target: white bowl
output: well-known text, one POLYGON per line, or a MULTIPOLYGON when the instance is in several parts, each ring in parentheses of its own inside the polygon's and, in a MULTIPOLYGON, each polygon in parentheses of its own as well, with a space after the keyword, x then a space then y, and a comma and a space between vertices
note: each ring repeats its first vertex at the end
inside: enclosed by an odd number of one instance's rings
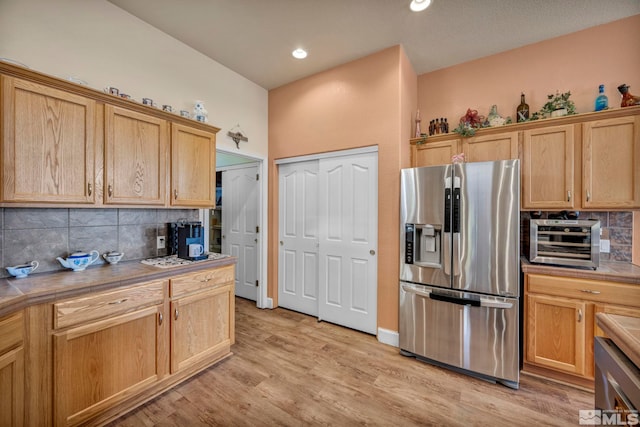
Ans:
POLYGON ((113 265, 118 263, 122 258, 124 255, 124 253, 118 252, 111 252, 103 254, 103 257, 108 263, 113 265))

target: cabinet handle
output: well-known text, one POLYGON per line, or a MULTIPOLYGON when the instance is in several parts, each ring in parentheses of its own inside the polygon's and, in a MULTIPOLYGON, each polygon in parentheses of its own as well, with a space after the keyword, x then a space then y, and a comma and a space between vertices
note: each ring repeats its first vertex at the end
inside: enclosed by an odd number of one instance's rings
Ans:
POLYGON ((159 325, 162 325, 163 321, 163 314, 161 313, 159 313, 158 319, 159 321, 159 325))
POLYGON ((91 196, 92 194, 92 184, 90 183, 88 183, 88 195, 91 196))
POLYGON ((597 295, 601 293, 601 291, 596 291, 588 289, 582 289, 581 292, 588 293, 592 294, 597 295))
POLYGON ((111 197, 113 192, 113 188, 111 184, 109 184, 108 187, 108 196, 111 197))
POLYGON ((582 320, 582 315, 583 317, 582 311, 580 308, 578 311, 578 322, 581 322, 582 320))
POLYGON ((177 320, 178 320, 179 314, 177 307, 174 311, 174 319, 177 320))
POLYGON ((107 304, 111 305, 115 305, 120 304, 128 300, 128 298, 123 298, 123 299, 115 301, 110 302, 107 304))
POLYGON ((586 201, 589 202, 591 197, 590 195, 590 191, 588 190, 586 190, 586 201))
POLYGON ((174 189, 174 199, 177 199, 178 198, 178 194, 177 189, 174 189))
POLYGON ((212 279, 210 278, 206 278, 208 279, 201 280, 200 282, 208 282, 212 279))
POLYGON ((571 191, 569 190, 567 190, 567 201, 570 202, 571 202, 571 191))

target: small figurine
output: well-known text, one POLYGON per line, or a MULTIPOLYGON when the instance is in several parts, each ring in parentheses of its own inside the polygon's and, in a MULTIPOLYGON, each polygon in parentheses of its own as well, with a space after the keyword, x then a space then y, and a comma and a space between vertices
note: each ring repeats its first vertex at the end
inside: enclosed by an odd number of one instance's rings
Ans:
POLYGON ((419 109, 418 111, 417 109, 415 121, 416 125, 415 130, 415 137, 417 138, 421 137, 421 121, 419 109))
POLYGON ((195 102, 194 111, 194 117, 197 121, 202 122, 207 122, 208 120, 208 113, 204 106, 203 102, 201 101, 197 101, 195 102))
POLYGON ((625 84, 618 85, 618 91, 621 93, 622 97, 621 103, 621 107, 625 107, 637 105, 640 105, 640 96, 636 96, 632 95, 629 91, 629 86, 625 84))

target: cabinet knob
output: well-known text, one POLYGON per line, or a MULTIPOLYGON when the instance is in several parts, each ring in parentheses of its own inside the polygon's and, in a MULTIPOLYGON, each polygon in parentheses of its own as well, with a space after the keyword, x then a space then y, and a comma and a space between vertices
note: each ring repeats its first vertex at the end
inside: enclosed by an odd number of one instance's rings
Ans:
POLYGON ((88 183, 88 195, 91 196, 92 194, 92 184, 90 183, 88 183))
POLYGON ((596 291, 588 289, 582 289, 581 292, 597 295, 601 293, 601 291, 596 291))
POLYGON ((588 190, 586 190, 586 201, 589 202, 591 197, 590 195, 590 191, 588 190))
POLYGON ((569 189, 567 192, 567 201, 570 202, 571 202, 571 192, 569 189))
POLYGON ((582 311, 580 308, 578 311, 578 322, 581 322, 582 321, 583 313, 582 315, 582 311))
POLYGON ((174 189, 174 199, 177 199, 178 198, 178 194, 177 189, 174 189))
POLYGON ((163 314, 161 313, 160 312, 158 317, 159 325, 162 325, 163 321, 163 314))
POLYGON ((177 320, 178 320, 179 314, 177 307, 174 311, 174 319, 177 320))
POLYGON ((111 184, 109 184, 108 187, 108 196, 111 197, 113 192, 113 188, 111 184))

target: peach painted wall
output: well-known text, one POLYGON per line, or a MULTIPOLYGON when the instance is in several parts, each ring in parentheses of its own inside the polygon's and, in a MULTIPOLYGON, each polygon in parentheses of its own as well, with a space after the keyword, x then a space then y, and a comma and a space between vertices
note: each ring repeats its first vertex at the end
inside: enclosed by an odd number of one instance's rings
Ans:
POLYGON ((408 163, 408 140, 411 130, 410 118, 417 105, 417 79, 401 46, 396 46, 366 57, 275 89, 269 92, 269 262, 269 277, 268 294, 277 304, 278 252, 278 183, 277 168, 273 162, 278 159, 367 146, 378 146, 378 154, 378 327, 398 331, 399 223, 399 169, 408 163))
POLYGON ((630 92, 640 96, 640 14, 631 17, 472 61, 418 76, 418 107, 421 111, 423 132, 432 118, 447 117, 452 129, 469 108, 476 109, 482 115, 487 115, 492 104, 496 104, 501 115, 510 116, 515 120, 515 110, 520 101, 520 93, 524 92, 531 111, 538 111, 546 101, 546 95, 553 93, 570 91, 578 113, 592 111, 599 84, 604 84, 610 107, 620 107, 620 95, 617 90, 618 85, 625 83, 631 86, 630 92))

